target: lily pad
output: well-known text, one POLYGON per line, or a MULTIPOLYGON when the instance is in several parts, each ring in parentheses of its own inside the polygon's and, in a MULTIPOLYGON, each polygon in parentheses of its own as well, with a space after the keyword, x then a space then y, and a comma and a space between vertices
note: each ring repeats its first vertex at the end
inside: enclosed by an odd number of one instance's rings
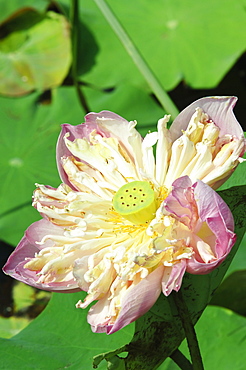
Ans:
POLYGON ((68 72, 71 62, 71 47, 69 26, 66 18, 62 15, 50 11, 45 14, 38 13, 32 9, 25 8, 11 16, 8 20, 1 25, 0 30, 0 95, 17 96, 23 95, 33 90, 37 90, 42 91, 61 84, 68 72))
POLYGON ((232 273, 237 271, 238 270, 244 270, 246 265, 245 263, 246 259, 246 234, 245 234, 238 250, 236 255, 231 264, 227 272, 226 277, 227 277, 232 273))
MULTIPOLYGON (((86 321, 87 310, 75 309, 75 303, 86 295, 83 292, 70 294, 55 293, 46 309, 22 331, 11 339, 0 339, 0 347, 1 369, 24 369, 55 370, 68 368, 77 369, 92 369, 93 356, 129 342, 131 338, 133 330, 133 324, 117 333, 108 336, 105 334, 96 334, 92 333, 90 327, 86 321)), ((100 365, 99 369, 106 370, 106 360, 100 365)))
POLYGON ((0 183, 0 201, 1 205, 0 224, 0 231, 2 239, 11 244, 16 245, 23 235, 25 229, 33 222, 40 218, 39 214, 31 205, 32 194, 35 187, 35 183, 49 184, 55 187, 59 185, 60 181, 57 170, 55 156, 56 144, 60 129, 60 125, 65 122, 73 124, 82 122, 85 113, 79 104, 76 94, 75 89, 66 87, 53 90, 50 104, 41 104, 39 94, 34 94, 17 99, 13 99, 0 97, 1 126, 0 149, 0 175, 2 180, 0 183))
POLYGON ((233 311, 246 317, 246 270, 239 270, 241 271, 236 271, 229 275, 222 283, 217 290, 210 303, 212 305, 222 306, 223 307, 228 308, 233 311))
POLYGON ((0 22, 9 17, 14 12, 20 9, 20 8, 27 7, 32 8, 36 10, 41 12, 45 10, 49 4, 51 2, 48 0, 13 0, 9 1, 2 1, 1 3, 0 22))
MULTIPOLYGON (((108 3, 166 90, 171 90, 182 80, 193 88, 213 88, 220 81, 245 50, 245 35, 246 14, 241 0, 229 1, 219 0, 215 1, 209 0, 205 2, 193 0, 184 1, 180 0, 158 0, 154 2, 147 0, 126 1, 116 0, 107 0, 108 3)), ((84 53, 80 70, 80 77, 85 81, 101 87, 111 87, 128 80, 133 84, 147 87, 142 77, 121 44, 93 1, 85 0, 80 4, 80 18, 85 24, 94 36, 95 40, 87 49, 89 54, 91 49, 99 49, 96 58, 96 62, 89 71, 83 67, 87 64, 87 52, 84 53)), ((70 0, 59 0, 58 2, 66 11, 70 0)))
MULTIPOLYGON (((208 306, 196 326, 196 331, 200 347, 205 369, 215 369, 224 370, 228 369, 243 370, 245 369, 246 355, 245 347, 246 333, 246 319, 243 317, 238 315, 227 309, 218 307, 208 306)), ((178 370, 180 369, 171 359, 167 359, 157 370, 178 370)), ((189 353, 185 340, 180 347, 180 350, 189 358, 189 353)))
POLYGON ((5 338, 11 338, 22 330, 28 325, 30 321, 26 318, 20 317, 16 317, 12 316, 14 317, 6 318, 0 317, 0 337, 5 338))
POLYGON ((165 113, 161 107, 156 102, 152 96, 139 88, 128 83, 122 83, 111 91, 105 92, 94 88, 84 87, 84 92, 91 110, 98 112, 102 110, 110 110, 120 115, 129 121, 136 120, 138 123, 136 127, 143 137, 150 131, 156 131, 158 120, 163 117, 165 113))

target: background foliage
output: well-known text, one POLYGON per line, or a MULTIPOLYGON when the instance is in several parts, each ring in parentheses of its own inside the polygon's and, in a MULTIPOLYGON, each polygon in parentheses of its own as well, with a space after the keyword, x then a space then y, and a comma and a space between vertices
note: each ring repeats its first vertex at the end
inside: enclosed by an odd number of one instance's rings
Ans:
MULTIPOLYGON (((149 130, 154 130, 157 120, 166 113, 94 2, 90 0, 79 1, 79 22, 72 25, 70 21, 71 5, 69 0, 52 1, 44 0, 14 0, 7 2, 0 0, 0 102, 1 124, 0 147, 0 238, 2 242, 1 257, 3 264, 11 247, 16 245, 29 225, 41 217, 30 205, 35 183, 49 184, 56 187, 59 183, 55 160, 55 146, 61 123, 79 124, 88 110, 96 112, 105 109, 114 111, 129 120, 135 119, 139 122, 138 129, 143 135, 149 130), (77 56, 74 50, 73 37, 75 30, 77 38, 77 56)), ((156 0, 152 3, 148 0, 108 0, 108 2, 164 88, 168 91, 180 110, 197 98, 208 95, 238 95, 240 99, 236 113, 242 124, 245 116, 246 83, 245 59, 245 33, 246 15, 242 0, 223 0, 200 2, 193 0, 156 0)), ((48 298, 33 290, 29 291, 19 283, 12 292, 13 283, 1 276, 1 312, 4 317, 0 321, 0 333, 3 338, 0 342, 1 369, 38 369, 91 368, 93 356, 129 342, 135 329, 132 325, 111 336, 92 334, 86 320, 87 310, 75 310, 74 305, 85 293, 67 294, 54 294, 46 309, 32 322, 18 334, 8 339, 26 325, 44 306, 48 298)), ((221 307, 209 306, 196 325, 206 368, 243 370, 245 361, 245 302, 246 284, 245 272, 246 242, 245 237, 223 283, 211 302, 221 307)), ((223 189, 245 184, 245 162, 224 185, 223 189)), ((172 360, 168 358, 159 369, 166 370, 178 369, 172 360)), ((102 362, 98 369, 106 369, 106 362, 102 362)), ((182 350, 187 351, 182 343, 182 350)))

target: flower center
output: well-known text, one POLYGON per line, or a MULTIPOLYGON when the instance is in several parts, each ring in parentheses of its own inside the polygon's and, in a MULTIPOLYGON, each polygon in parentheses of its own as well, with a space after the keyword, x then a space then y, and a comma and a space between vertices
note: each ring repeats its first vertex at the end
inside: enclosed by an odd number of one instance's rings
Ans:
POLYGON ((124 185, 118 190, 114 196, 113 201, 113 206, 116 212, 126 219, 135 224, 141 224, 151 220, 155 217, 155 214, 157 207, 154 190, 151 188, 150 184, 146 181, 134 181, 124 185))

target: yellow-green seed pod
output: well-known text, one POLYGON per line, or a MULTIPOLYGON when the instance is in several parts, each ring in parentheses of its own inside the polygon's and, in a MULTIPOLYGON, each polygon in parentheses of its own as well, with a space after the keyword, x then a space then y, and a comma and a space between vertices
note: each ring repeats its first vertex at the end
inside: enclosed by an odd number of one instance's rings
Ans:
POLYGON ((113 201, 113 205, 116 212, 120 214, 120 215, 134 224, 142 224, 153 219, 155 217, 156 207, 155 193, 147 181, 134 181, 124 185, 118 190, 114 196, 113 201))

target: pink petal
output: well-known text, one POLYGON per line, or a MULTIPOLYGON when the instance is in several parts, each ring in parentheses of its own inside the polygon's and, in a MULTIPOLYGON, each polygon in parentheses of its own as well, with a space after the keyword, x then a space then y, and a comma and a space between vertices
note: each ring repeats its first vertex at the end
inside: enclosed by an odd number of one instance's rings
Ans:
POLYGON ((164 209, 170 213, 176 216, 177 219, 191 229, 193 228, 198 218, 196 205, 194 199, 192 188, 192 182, 188 176, 184 176, 179 178, 173 182, 172 187, 172 191, 165 200, 163 204, 164 209))
POLYGON ((188 260, 187 265, 187 271, 194 274, 201 274, 208 273, 222 262, 226 257, 235 243, 236 239, 236 235, 234 233, 234 221, 230 209, 220 196, 212 189, 201 181, 198 180, 194 185, 194 195, 197 205, 200 218, 202 222, 206 222, 208 226, 216 237, 214 249, 217 259, 206 264, 198 261, 195 256, 188 260))
POLYGON ((55 235, 63 235, 63 230, 61 227, 54 225, 50 222, 44 219, 43 219, 34 223, 26 230, 25 235, 20 242, 11 255, 3 268, 4 272, 14 278, 20 281, 39 289, 51 291, 62 292, 70 292, 79 291, 77 283, 73 280, 66 282, 45 284, 37 283, 38 277, 35 271, 31 271, 23 267, 27 261, 26 259, 31 258, 42 249, 53 245, 53 241, 48 240, 42 245, 35 243, 41 241, 43 237, 50 234, 55 235))
POLYGON ((105 119, 105 122, 107 122, 107 125, 111 126, 111 131, 114 131, 113 127, 117 126, 118 125, 123 123, 124 124, 128 123, 128 121, 115 113, 105 110, 98 113, 93 113, 95 112, 88 113, 85 117, 85 122, 88 124, 98 124, 97 119, 97 118, 101 118, 105 119))
POLYGON ((201 108, 204 112, 208 114, 209 118, 220 128, 220 137, 229 134, 239 138, 243 137, 243 131, 240 125, 234 115, 233 110, 236 103, 237 99, 236 97, 207 97, 198 100, 194 102, 184 109, 177 117, 173 122, 170 129, 172 140, 175 140, 182 135, 182 130, 186 130, 186 129, 193 114, 194 114, 197 107, 201 108))
POLYGON ((182 282, 183 277, 186 270, 186 262, 187 261, 183 260, 178 263, 174 265, 171 267, 165 267, 164 270, 162 282, 162 290, 165 296, 168 296, 172 291, 173 290, 177 291, 180 289, 182 282))
POLYGON ((90 133, 94 130, 98 133, 104 137, 108 137, 115 133, 116 138, 118 133, 119 135, 119 130, 122 125, 125 127, 128 123, 125 119, 114 113, 109 111, 102 111, 98 113, 90 113, 85 116, 85 123, 80 124, 75 126, 68 124, 63 124, 61 132, 58 139, 56 155, 58 171, 59 171, 60 177, 64 183, 70 186, 73 190, 77 190, 74 186, 68 179, 68 177, 64 170, 62 165, 61 158, 68 157, 72 155, 68 148, 67 148, 65 144, 64 139, 65 134, 70 133, 68 138, 71 142, 78 138, 85 138, 89 140, 90 133), (103 125, 98 121, 98 118, 105 118, 103 125), (108 130, 109 127, 112 130, 108 130))
POLYGON ((190 179, 186 176, 174 181, 172 191, 165 200, 163 206, 164 210, 175 217, 179 221, 186 225, 190 229, 191 245, 194 250, 194 254, 191 258, 187 260, 187 272, 194 274, 203 274, 208 273, 222 262, 227 256, 235 242, 236 236, 234 233, 234 222, 233 217, 229 208, 220 196, 209 186, 198 180, 191 186, 190 179), (209 233, 203 241, 199 236, 199 231, 202 225, 207 225, 211 232, 211 236, 209 233), (209 259, 209 252, 211 256, 209 259))
POLYGON ((160 266, 144 279, 142 279, 140 283, 129 288, 126 292, 122 300, 121 309, 118 317, 113 325, 108 324, 110 318, 108 318, 109 312, 109 305, 106 299, 95 304, 90 310, 88 316, 88 321, 94 332, 106 332, 107 334, 111 334, 119 330, 137 319, 148 311, 154 304, 158 298, 161 292, 161 283, 164 267, 160 266))
POLYGON ((76 190, 76 189, 72 183, 68 180, 68 177, 63 168, 61 158, 66 157, 72 156, 71 152, 69 150, 65 144, 64 139, 65 134, 69 133, 69 141, 73 141, 78 138, 87 138, 89 133, 90 132, 94 129, 97 129, 97 125, 93 124, 90 125, 90 126, 86 124, 82 124, 75 126, 68 124, 64 124, 63 123, 61 132, 59 136, 57 144, 56 155, 57 165, 60 177, 63 182, 68 185, 74 190, 76 190))
MULTIPOLYGON (((60 227, 55 225, 49 221, 45 219, 42 219, 36 222, 35 222, 29 226, 25 233, 25 235, 29 242, 34 245, 38 247, 39 250, 53 245, 53 243, 51 240, 47 240, 44 245, 36 244, 36 242, 40 242, 46 235, 63 235, 64 230, 60 227)), ((17 250, 17 246, 15 250, 17 250)))
POLYGON ((88 313, 87 320, 88 322, 91 326, 92 331, 96 333, 107 333, 108 331, 112 326, 108 327, 108 324, 110 320, 110 304, 109 295, 106 295, 104 298, 99 300, 96 304, 91 307, 88 313))
POLYGON ((210 187, 198 179, 194 186, 194 192, 195 198, 197 205, 199 214, 202 221, 206 221, 206 219, 215 217, 220 216, 224 221, 227 228, 233 231, 234 229, 234 220, 231 212, 229 208, 222 198, 219 195, 219 194, 210 187))
POLYGON ((133 149, 129 142, 129 138, 133 133, 136 141, 136 136, 142 142, 142 136, 133 128, 132 132, 131 126, 127 120, 116 114, 112 112, 108 111, 103 111, 98 113, 90 113, 85 116, 86 122, 88 124, 97 122, 97 123, 101 130, 107 132, 109 136, 116 137, 119 141, 125 148, 130 156, 134 157, 133 149), (100 120, 97 119, 100 118, 100 120))

